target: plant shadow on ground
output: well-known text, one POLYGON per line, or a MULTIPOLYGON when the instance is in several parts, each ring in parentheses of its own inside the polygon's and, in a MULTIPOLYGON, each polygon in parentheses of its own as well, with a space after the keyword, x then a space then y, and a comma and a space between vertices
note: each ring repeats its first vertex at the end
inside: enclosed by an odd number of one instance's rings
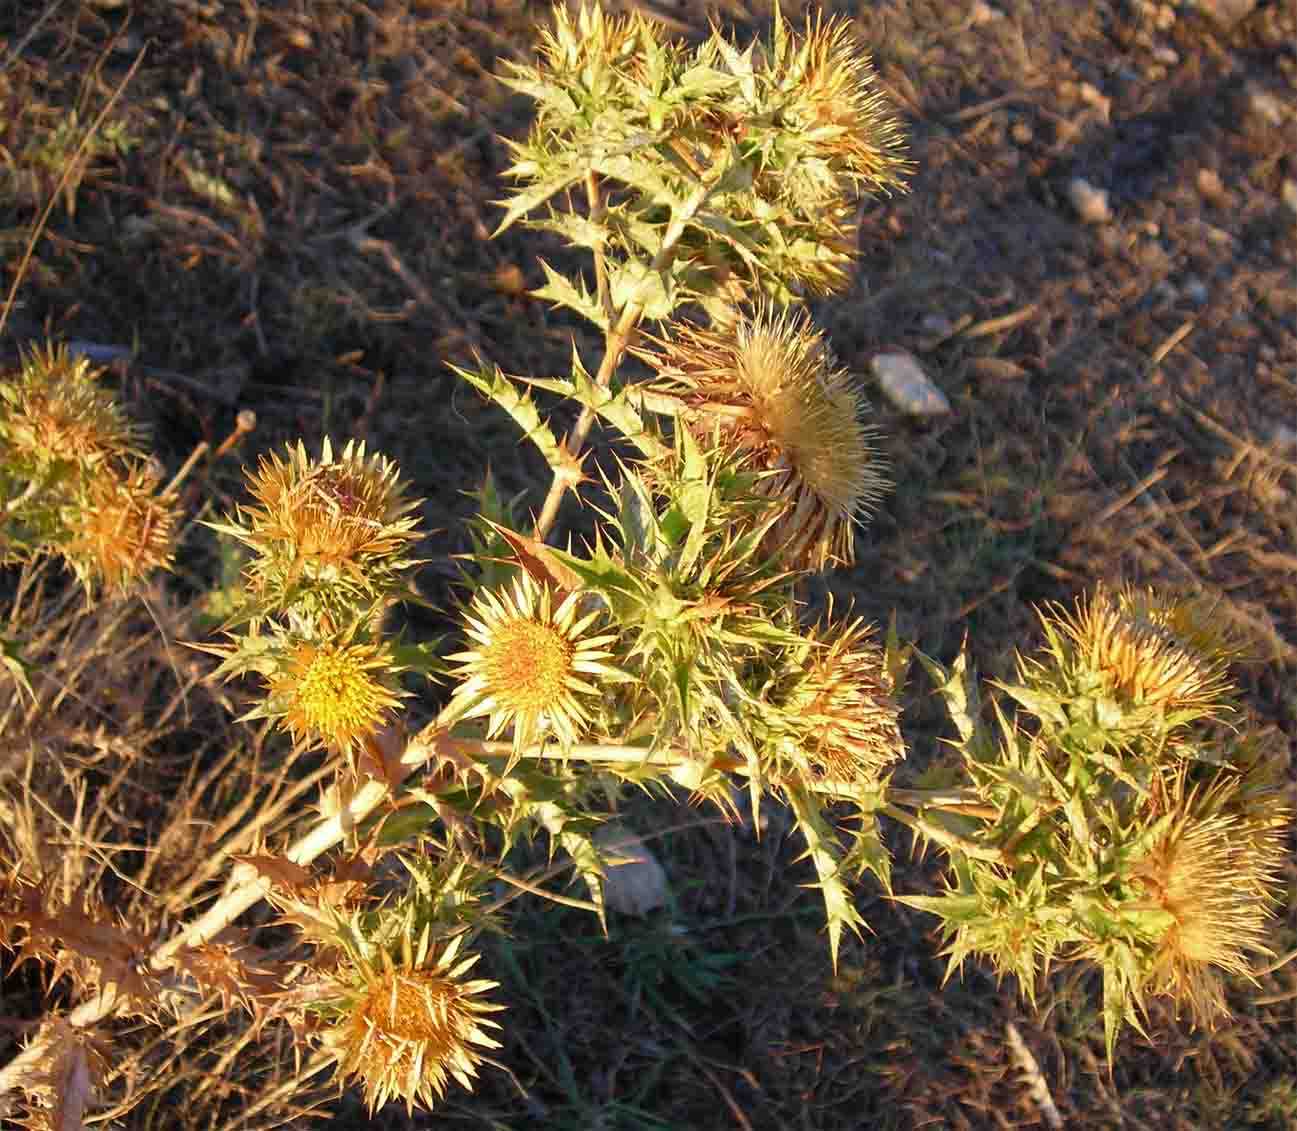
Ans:
MULTIPOLYGON (((880 403, 875 414, 896 487, 858 541, 858 564, 829 587, 943 659, 968 635, 980 671, 1000 676, 1035 638, 1035 605, 1117 577, 1202 589, 1251 641, 1255 662, 1240 673, 1259 719, 1297 737, 1297 455, 1275 423, 1297 419, 1297 244, 1282 185, 1297 177, 1297 20, 1284 4, 1264 4, 1228 31, 1191 6, 1109 3, 963 5, 887 0, 851 14, 913 136, 911 192, 863 209, 858 280, 848 293, 814 305, 844 362, 863 374, 880 349, 910 349, 952 400, 950 416, 916 421, 880 403), (1111 221, 1081 224, 1066 197, 1073 176, 1110 190, 1111 221)), ((550 238, 516 230, 490 242, 509 137, 525 130, 528 106, 489 78, 502 59, 524 55, 547 6, 514 0, 329 4, 21 4, 0 19, 0 242, 8 287, 42 203, 69 173, 0 345, 0 361, 43 334, 128 354, 112 368, 134 415, 151 423, 159 454, 174 468, 199 439, 218 444, 245 406, 259 414, 254 452, 295 437, 358 436, 395 458, 424 498, 428 594, 446 605, 474 489, 489 467, 503 494, 536 503, 542 466, 503 419, 444 370, 475 352, 513 373, 564 372, 574 336, 588 363, 597 346, 582 328, 525 296, 544 280, 536 260, 575 264, 550 238), (95 141, 70 169, 74 146, 143 50, 140 67, 95 141)), ((1017 1025, 1069 1127, 1289 1128, 1297 1114, 1297 1057, 1289 970, 1234 988, 1235 1023, 1204 1035, 1155 1009, 1148 1041, 1126 1034, 1112 1075, 1104 1064, 1094 985, 1064 969, 1041 992, 1038 1012, 971 964, 945 982, 926 918, 866 892, 872 935, 846 946, 835 976, 815 924, 809 872, 772 814, 763 839, 708 822, 659 841, 677 899, 650 921, 614 921, 609 940, 576 911, 525 904, 489 959, 511 1006, 502 1059, 518 1076, 490 1072, 473 1098, 457 1094, 436 1119, 473 1127, 1002 1127, 1044 1125, 1005 1026, 1017 1025)), ((913 774, 941 755, 939 711, 916 678, 906 700, 913 774)), ((191 507, 226 508, 238 490, 235 471, 219 464, 191 487, 191 507)), ((908 861, 909 842, 894 834, 898 891, 932 887, 940 860, 908 861)), ((196 591, 213 578, 217 551, 193 528, 180 571, 196 591)), ((662 804, 632 798, 626 814, 646 834, 675 819, 662 804)), ((688 36, 706 25, 694 4, 654 9, 688 36)), ((717 15, 756 30, 770 12, 732 0, 717 15)), ((173 1109, 141 1107, 137 1125, 175 1126, 173 1109)), ((1297 916, 1283 908, 1275 947, 1297 942, 1297 916)), ((338 1126, 367 1124, 351 1097, 336 1105, 338 1126)), ((28 1013, 24 987, 8 982, 6 1014, 28 1013)), ((424 1126, 424 1120, 384 1112, 385 1126, 424 1126)))

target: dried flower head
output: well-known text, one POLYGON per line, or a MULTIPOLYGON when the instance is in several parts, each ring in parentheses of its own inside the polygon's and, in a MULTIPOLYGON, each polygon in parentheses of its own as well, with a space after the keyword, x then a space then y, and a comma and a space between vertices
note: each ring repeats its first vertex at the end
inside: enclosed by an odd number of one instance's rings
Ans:
POLYGON ((335 584, 356 595, 385 587, 414 563, 403 556, 410 543, 417 539, 416 520, 411 514, 418 501, 407 499, 395 465, 380 455, 367 456, 363 444, 348 443, 337 458, 327 437, 319 461, 310 460, 300 442, 282 458, 276 455, 263 459, 248 481, 256 504, 240 508, 240 523, 216 527, 246 543, 258 556, 248 569, 252 587, 267 596, 288 592, 301 583, 335 584))
POLYGON ((676 411, 690 426, 708 434, 719 428, 744 464, 762 473, 761 490, 784 501, 786 511, 771 531, 772 543, 793 567, 822 568, 830 562, 849 563, 854 557, 854 524, 866 516, 887 485, 881 457, 873 445, 873 433, 861 420, 867 405, 846 371, 838 367, 822 337, 801 314, 782 314, 767 307, 721 332, 687 325, 671 339, 656 339, 657 350, 637 351, 660 375, 651 390, 678 404, 676 411))
POLYGON ((157 479, 150 465, 140 461, 121 474, 105 466, 90 478, 80 499, 66 509, 68 540, 61 550, 90 594, 98 581, 108 589, 123 590, 155 569, 170 567, 178 510, 174 496, 157 494, 157 479))
POLYGON ((9 450, 6 458, 17 460, 28 473, 38 473, 60 462, 75 464, 87 472, 111 457, 130 454, 134 440, 133 432, 111 395, 97 383, 97 375, 85 358, 74 358, 65 347, 50 347, 25 356, 20 372, 10 381, 0 383, 0 435, 9 450))
POLYGON ((1074 613, 1059 612, 1049 615, 1071 641, 1078 667, 1098 678, 1120 700, 1133 707, 1153 706, 1170 711, 1183 710, 1205 713, 1220 708, 1231 686, 1222 663, 1176 633, 1174 606, 1154 604, 1152 598, 1115 595, 1101 586, 1087 599, 1080 600, 1074 613))
POLYGON ((881 773, 905 754, 899 727, 899 708, 894 700, 881 649, 870 641, 871 630, 861 618, 812 635, 813 648, 809 653, 802 676, 785 706, 805 729, 803 752, 816 778, 852 785, 876 784, 881 773))
POLYGON ((612 634, 589 634, 600 614, 596 611, 582 613, 582 594, 569 593, 555 609, 552 590, 521 571, 513 583, 497 591, 483 590, 476 595, 466 615, 466 630, 475 647, 448 657, 461 664, 456 673, 462 680, 452 696, 451 711, 459 718, 488 717, 488 737, 494 737, 511 727, 516 751, 552 732, 565 747, 576 743, 591 721, 584 700, 599 697, 600 691, 588 678, 622 679, 622 672, 607 662, 614 655, 608 648, 617 638, 612 634))
POLYGON ((399 705, 403 692, 391 688, 391 677, 401 668, 384 645, 359 641, 345 642, 296 641, 279 659, 268 679, 268 699, 263 714, 281 719, 296 743, 320 742, 351 758, 378 730, 399 705))
POLYGON ((1234 779, 1203 795, 1191 796, 1137 874, 1171 920, 1158 952, 1151 987, 1188 1007, 1196 1023, 1208 1023, 1225 1011, 1221 973, 1250 977, 1249 954, 1267 954, 1266 927, 1281 892, 1281 867, 1285 857, 1284 833, 1288 815, 1275 792, 1242 795, 1234 779))
POLYGON ((344 988, 343 1004, 335 1023, 321 1034, 322 1047, 335 1059, 342 1079, 360 1079, 371 1113, 391 1099, 403 1099, 410 1111, 416 1102, 427 1107, 443 1097, 452 1078, 469 1089, 485 1056, 481 1050, 501 1047, 487 1032, 500 1027, 485 1015, 503 1008, 482 1000, 481 995, 499 984, 485 979, 466 980, 465 975, 480 958, 475 954, 458 957, 462 934, 442 949, 397 965, 384 956, 378 966, 363 966, 360 986, 344 988))

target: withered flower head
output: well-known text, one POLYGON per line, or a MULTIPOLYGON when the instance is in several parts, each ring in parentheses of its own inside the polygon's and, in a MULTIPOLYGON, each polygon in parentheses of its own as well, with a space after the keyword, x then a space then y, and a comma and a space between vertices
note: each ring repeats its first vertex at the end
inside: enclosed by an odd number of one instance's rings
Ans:
POLYGON ((134 440, 133 432, 111 395, 96 382, 97 375, 85 358, 74 358, 64 346, 33 351, 24 358, 20 372, 9 382, 0 382, 0 435, 16 458, 38 469, 59 462, 75 463, 88 472, 109 457, 130 454, 134 440))
POLYGON ((456 673, 462 681, 453 693, 451 708, 458 718, 488 717, 488 738, 512 728, 515 751, 532 744, 542 736, 552 732, 566 747, 576 743, 591 721, 584 700, 599 698, 600 690, 589 678, 622 679, 620 671, 609 663, 614 634, 590 634, 599 612, 581 612, 582 594, 571 593, 554 609, 551 589, 522 571, 511 586, 478 592, 465 616, 466 631, 475 647, 448 657, 460 664, 456 673))
POLYGON ((660 375, 651 389, 679 404, 679 415, 692 427, 707 433, 719 428, 742 461, 763 474, 760 489, 784 501, 784 513, 771 530, 772 542, 791 566, 821 569, 831 562, 850 563, 854 556, 854 524, 866 516, 887 485, 882 458, 873 445, 873 431, 861 420, 868 405, 847 372, 839 367, 821 336, 801 314, 780 314, 763 307, 756 314, 720 331, 685 325, 672 339, 657 339, 657 350, 637 351, 660 375))
POLYGON ((885 769, 905 755, 899 727, 899 709, 892 695, 882 651, 869 640, 871 631, 861 618, 815 635, 805 671, 786 706, 807 730, 804 754, 817 778, 852 785, 874 784, 885 769))
POLYGON ((1186 1006, 1197 1023, 1207 1023, 1225 1010, 1221 973, 1250 977, 1249 954, 1267 954, 1266 929, 1281 891, 1281 867, 1285 857, 1284 832, 1288 817, 1276 792, 1243 795, 1232 780, 1204 795, 1187 797, 1182 814, 1178 816, 1140 869, 1141 879, 1172 920, 1159 948, 1152 987, 1186 1006))
POLYGON ((93 592, 96 582, 119 592, 157 568, 169 568, 178 513, 175 497, 157 494, 157 479, 147 463, 139 462, 122 474, 104 465, 89 479, 82 497, 66 509, 69 540, 62 551, 88 592, 93 592))
POLYGON ((1077 664, 1102 680, 1115 695, 1133 706, 1157 706, 1170 711, 1183 709, 1208 712, 1221 707, 1231 685, 1217 651, 1205 652, 1200 648, 1201 634, 1189 639, 1180 635, 1184 607, 1158 603, 1147 595, 1116 595, 1102 586, 1089 598, 1079 602, 1074 613, 1049 614, 1074 644, 1077 664))
POLYGON ((783 35, 783 20, 777 13, 775 39, 771 53, 770 74, 780 89, 792 95, 783 113, 815 147, 822 160, 852 182, 878 191, 901 187, 909 166, 903 156, 903 132, 881 93, 871 61, 857 41, 847 20, 816 18, 803 35, 783 35))
POLYGON ((320 742, 351 758, 400 704, 402 693, 389 687, 390 678, 399 668, 386 646, 360 641, 347 643, 299 641, 292 646, 269 677, 267 714, 280 717, 296 743, 320 742))
POLYGON ((416 537, 412 512, 418 502, 407 499, 395 465, 380 455, 366 456, 364 446, 349 442, 336 459, 327 437, 319 461, 311 461, 301 443, 288 451, 286 460, 274 455, 262 460, 249 481, 256 505, 240 509, 244 526, 230 531, 264 557, 258 571, 267 574, 283 565, 305 572, 309 578, 358 577, 380 562, 393 563, 416 537))
POLYGON ((361 985, 345 991, 343 1008, 335 1023, 320 1035, 324 1050, 335 1059, 341 1077, 361 1081, 371 1114, 391 1099, 403 1099, 409 1111, 417 1103, 429 1108, 444 1095, 452 1079, 469 1089, 485 1056, 481 1050, 501 1047, 487 1032, 500 1026, 485 1015, 503 1008, 483 1000, 481 994, 498 987, 494 981, 464 978, 480 956, 474 954, 458 957, 461 935, 440 951, 408 963, 395 964, 385 958, 378 967, 364 967, 361 985))

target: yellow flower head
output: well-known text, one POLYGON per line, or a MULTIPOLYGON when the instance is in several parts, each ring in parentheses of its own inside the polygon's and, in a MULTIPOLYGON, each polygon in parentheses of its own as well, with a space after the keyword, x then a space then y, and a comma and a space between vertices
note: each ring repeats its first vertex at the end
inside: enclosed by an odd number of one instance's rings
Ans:
POLYGON ((790 705, 811 735, 804 748, 814 774, 823 779, 854 785, 874 784, 882 772, 905 754, 899 727, 899 709, 892 696, 882 651, 869 640, 870 630, 860 618, 832 631, 826 638, 816 640, 807 662, 805 674, 790 705))
POLYGON ((468 980, 463 976, 479 959, 474 953, 458 959, 460 935, 431 962, 395 965, 386 960, 380 969, 365 969, 363 986, 349 993, 341 1017, 320 1037, 325 1051, 335 1059, 341 1077, 361 1081, 371 1114, 391 1099, 403 1099, 409 1111, 417 1103, 427 1108, 444 1096, 451 1079, 470 1089, 484 1055, 481 1050, 501 1047, 487 1032, 500 1027, 484 1015, 503 1008, 480 999, 482 994, 499 984, 485 979, 468 980))
POLYGON ((90 593, 97 580, 109 589, 124 590, 156 568, 169 568, 178 513, 173 497, 156 494, 156 479, 147 464, 138 463, 122 475, 107 466, 99 469, 86 485, 84 496, 68 509, 69 541, 62 551, 90 593))
POLYGON ((398 707, 402 693, 392 690, 382 679, 398 670, 395 661, 384 646, 364 642, 344 643, 300 641, 294 645, 269 678, 269 713, 281 716, 295 743, 320 742, 350 757, 383 725, 390 711, 398 707))
POLYGON ((96 375, 84 358, 73 359, 66 348, 52 348, 27 355, 19 375, 11 382, 0 387, 0 436, 18 459, 41 468, 60 461, 78 464, 88 471, 110 457, 130 453, 135 436, 111 395, 96 383, 96 375))
POLYGON ((823 569, 829 562, 850 563, 854 556, 853 525, 867 514, 887 486, 881 457, 873 445, 873 433, 861 420, 867 404, 845 370, 839 368, 821 336, 801 314, 778 314, 768 307, 720 332, 687 325, 671 340, 657 340, 660 352, 638 351, 661 375, 652 390, 677 402, 684 420, 704 433, 719 428, 745 463, 762 474, 760 489, 784 501, 784 514, 772 529, 772 541, 791 566, 823 569))
POLYGON ((1266 929, 1280 892, 1287 816, 1275 793, 1263 794, 1239 804, 1233 783, 1200 798, 1192 797, 1140 870, 1139 876, 1172 920, 1159 947, 1152 987, 1186 1005, 1197 1023, 1207 1023, 1225 1010, 1220 972, 1248 977, 1250 973, 1249 954, 1266 953, 1266 929))
POLYGON ((496 591, 479 591, 466 615, 466 632, 475 647, 448 657, 460 665, 456 673, 462 681, 453 694, 451 705, 459 718, 488 717, 488 737, 494 737, 511 727, 515 750, 531 745, 550 732, 566 747, 576 743, 590 721, 585 700, 599 698, 600 690, 588 681, 589 677, 622 678, 622 672, 605 662, 614 654, 607 648, 616 640, 615 634, 588 635, 599 615, 597 611, 581 614, 582 594, 572 592, 554 609, 552 591, 522 571, 511 585, 496 591))
POLYGON ((1090 598, 1080 601, 1074 613, 1051 614, 1075 647, 1077 666, 1102 679, 1111 692, 1128 705, 1161 707, 1169 711, 1185 709, 1207 713, 1222 706, 1231 686, 1218 652, 1204 653, 1195 639, 1187 639, 1179 634, 1181 612, 1173 605, 1157 603, 1147 595, 1113 595, 1108 589, 1098 588, 1090 598))
POLYGON ((379 455, 366 456, 364 446, 349 443, 337 459, 327 438, 319 461, 310 461, 301 443, 283 459, 275 455, 262 460, 249 482, 256 504, 241 511, 245 526, 233 532, 264 558, 262 572, 272 571, 277 563, 285 563, 313 578, 360 575, 380 562, 396 560, 408 543, 416 539, 415 520, 408 514, 418 503, 407 499, 394 464, 379 455))

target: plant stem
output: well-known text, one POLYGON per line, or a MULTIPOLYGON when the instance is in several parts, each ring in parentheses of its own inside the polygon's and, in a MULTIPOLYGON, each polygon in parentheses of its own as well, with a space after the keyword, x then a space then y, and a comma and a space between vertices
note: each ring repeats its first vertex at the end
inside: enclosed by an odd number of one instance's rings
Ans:
MULTIPOLYGON (((626 303, 615 323, 609 317, 609 326, 605 333, 605 352, 595 379, 599 387, 607 389, 636 331, 644 308, 644 300, 636 295, 626 303)), ((717 168, 700 182, 691 196, 673 217, 663 237, 663 241, 650 266, 650 272, 659 274, 669 267, 687 225, 702 207, 719 181, 723 168, 717 168)), ((563 497, 572 481, 570 477, 556 472, 535 524, 533 536, 537 541, 545 541, 552 529, 563 497)), ((595 410, 587 406, 582 409, 564 444, 567 451, 574 458, 580 455, 596 415, 595 410)), ((602 289, 607 289, 606 268, 601 248, 595 255, 596 270, 602 289)), ((593 217, 595 206, 603 207, 592 174, 587 183, 593 217)), ((611 297, 607 295, 605 311, 611 313, 611 297)))

